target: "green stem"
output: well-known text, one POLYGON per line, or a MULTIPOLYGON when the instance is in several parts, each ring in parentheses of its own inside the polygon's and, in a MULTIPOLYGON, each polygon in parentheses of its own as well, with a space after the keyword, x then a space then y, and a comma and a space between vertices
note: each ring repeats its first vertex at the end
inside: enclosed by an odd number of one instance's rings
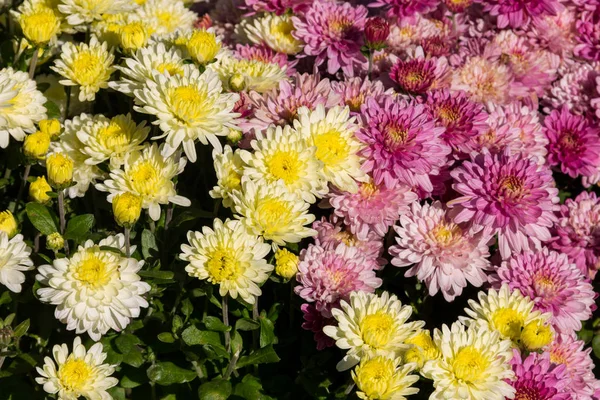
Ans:
MULTIPOLYGON (((222 297, 222 310, 223 324, 227 327, 229 327, 228 304, 228 296, 226 295, 222 297)), ((228 352, 232 349, 230 344, 231 338, 230 333, 231 332, 228 331, 224 332, 225 342, 225 346, 228 352)))
POLYGON ((18 212, 19 210, 19 206, 21 199, 22 198, 25 186, 30 173, 31 165, 32 164, 27 164, 24 171, 23 178, 20 185, 16 200, 14 204, 13 212, 18 212))
POLYGON ((29 78, 33 80, 39 56, 39 49, 35 46, 32 58, 30 59, 29 68, 29 78))
POLYGON ((71 86, 66 86, 65 92, 66 94, 66 101, 63 119, 63 121, 67 120, 69 116, 69 111, 71 99, 71 86))
MULTIPOLYGON (((59 211, 60 231, 61 235, 64 235, 66 226, 65 210, 64 203, 64 190, 59 190, 58 193, 58 207, 59 211)), ((68 257, 69 253, 69 250, 68 241, 64 239, 64 245, 65 253, 68 257)))
POLYGON ((126 257, 130 257, 130 228, 124 228, 124 232, 125 246, 126 257))
POLYGON ((372 79, 373 60, 373 50, 369 50, 368 63, 368 71, 367 75, 370 80, 372 79))

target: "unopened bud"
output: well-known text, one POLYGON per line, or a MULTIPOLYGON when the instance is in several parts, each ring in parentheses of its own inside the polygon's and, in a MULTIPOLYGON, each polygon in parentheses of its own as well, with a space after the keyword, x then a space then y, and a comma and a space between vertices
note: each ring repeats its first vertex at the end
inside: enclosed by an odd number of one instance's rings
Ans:
POLYGON ((40 176, 34 181, 30 184, 29 191, 29 195, 32 200, 38 203, 44 204, 50 201, 50 197, 47 193, 52 191, 52 189, 46 180, 44 176, 40 176))
POLYGON ((8 210, 0 212, 0 231, 5 232, 8 236, 10 238, 14 237, 18 232, 18 226, 17 222, 12 213, 8 210))
POLYGON ((61 130, 61 125, 58 119, 47 119, 39 122, 39 127, 40 131, 47 133, 53 140, 57 138, 60 134, 61 130))
POLYGON ((390 33, 390 27, 388 22, 384 18, 378 17, 374 17, 367 20, 364 31, 365 35, 365 43, 367 47, 371 50, 380 50, 386 46, 386 41, 390 33))
POLYGON ((141 197, 129 192, 124 192, 126 193, 119 194, 114 197, 112 201, 112 207, 115 220, 119 225, 128 228, 135 224, 139 218, 141 213, 142 201, 141 197))
POLYGON ((231 90, 235 92, 239 92, 243 91, 246 87, 247 86, 245 77, 241 74, 237 73, 231 76, 229 80, 229 86, 231 90))
POLYGON ((48 134, 42 131, 38 131, 26 136, 24 140, 23 147, 23 152, 25 156, 31 159, 40 160, 44 159, 47 153, 50 146, 51 138, 48 134))
POLYGON ((276 262, 275 269, 276 274, 285 279, 289 279, 293 278, 296 274, 298 270, 298 266, 299 260, 298 256, 291 252, 286 249, 279 249, 275 254, 275 258, 276 262))
POLYGON ((49 183, 54 187, 58 189, 63 189, 71 185, 73 177, 73 170, 74 166, 73 161, 68 155, 61 153, 53 153, 47 157, 46 164, 49 183))
POLYGON ((47 236, 46 241, 46 247, 50 250, 56 252, 64 248, 64 240, 63 236, 59 233, 55 232, 47 236))

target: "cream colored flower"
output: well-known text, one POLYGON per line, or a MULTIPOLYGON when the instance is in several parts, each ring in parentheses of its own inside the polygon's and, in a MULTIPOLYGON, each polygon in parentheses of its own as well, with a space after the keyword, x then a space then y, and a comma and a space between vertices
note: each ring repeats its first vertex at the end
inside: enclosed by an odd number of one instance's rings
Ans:
POLYGON ((228 207, 233 207, 233 202, 231 198, 233 191, 241 189, 241 180, 243 167, 243 163, 240 157, 239 149, 234 152, 230 146, 226 145, 223 151, 213 150, 214 167, 217 179, 217 184, 209 193, 212 198, 223 198, 223 206, 228 207))
POLYGON ((25 279, 24 271, 34 270, 34 264, 30 257, 31 252, 31 248, 24 243, 23 239, 23 235, 18 234, 9 239, 9 235, 0 229, 0 284, 5 285, 11 292, 20 293, 22 288, 21 286, 25 279))
POLYGON ((92 339, 98 341, 110 328, 118 332, 126 328, 132 319, 139 317, 141 308, 148 307, 148 303, 142 296, 150 290, 150 285, 142 281, 137 273, 142 267, 145 261, 138 261, 111 250, 104 250, 100 248, 109 247, 119 249, 124 255, 125 249, 125 240, 123 234, 106 237, 97 244, 90 240, 86 241, 70 258, 55 259, 52 265, 43 265, 38 268, 37 280, 43 285, 37 292, 42 302, 56 305, 55 316, 58 320, 67 325, 67 330, 74 330, 78 334, 87 332, 92 339))
POLYGON ((187 9, 182 1, 178 0, 147 0, 136 12, 140 19, 147 22, 152 28, 154 33, 161 35, 171 33, 177 30, 187 30, 192 29, 193 25, 197 18, 197 14, 187 9))
POLYGON ((58 10, 66 16, 67 21, 70 25, 74 26, 83 31, 88 28, 83 24, 89 24, 96 20, 100 20, 106 14, 115 14, 131 10, 134 4, 129 0, 59 0, 58 10))
POLYGON ((57 11, 47 6, 42 2, 34 0, 27 0, 18 8, 18 13, 14 13, 17 20, 20 25, 24 35, 30 43, 36 46, 42 46, 55 41, 61 29, 61 21, 60 16, 57 11))
POLYGON ((295 38, 292 34, 294 30, 294 26, 290 15, 286 14, 279 16, 275 14, 265 14, 264 16, 256 19, 252 22, 244 25, 244 31, 249 40, 256 44, 265 44, 272 49, 277 52, 293 55, 299 53, 303 47, 303 42, 295 38))
POLYGON ((419 376, 415 374, 410 374, 414 368, 414 364, 405 364, 400 366, 401 359, 385 356, 377 356, 371 358, 367 357, 362 359, 360 363, 352 372, 352 377, 357 386, 357 396, 362 399, 369 400, 377 400, 381 399, 390 400, 406 400, 406 396, 418 393, 419 389, 410 386, 419 380, 419 376))
POLYGON ((229 83, 232 77, 242 77, 245 83, 244 87, 248 90, 253 90, 260 93, 264 93, 278 86, 280 81, 288 79, 286 72, 286 67, 282 67, 277 64, 259 60, 238 59, 230 55, 224 55, 220 60, 209 65, 208 68, 217 72, 225 86, 229 86, 229 83))

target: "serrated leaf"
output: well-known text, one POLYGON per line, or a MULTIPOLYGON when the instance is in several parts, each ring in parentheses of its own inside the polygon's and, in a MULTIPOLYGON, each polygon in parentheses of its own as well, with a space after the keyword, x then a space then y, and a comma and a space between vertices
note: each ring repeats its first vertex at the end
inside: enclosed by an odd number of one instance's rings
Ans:
POLYGON ((197 377, 196 372, 183 368, 171 362, 158 362, 147 369, 147 375, 150 380, 164 386, 168 386, 174 384, 179 384, 192 381, 197 377))
POLYGON ((149 229, 144 229, 142 232, 141 237, 142 253, 145 258, 149 258, 152 256, 150 250, 158 251, 158 248, 156 244, 156 240, 154 235, 149 229))
POLYGON ((47 118, 50 119, 57 119, 61 118, 61 114, 60 109, 55 103, 49 100, 43 105, 46 107, 47 113, 47 118))
POLYGON ((182 332, 181 335, 182 340, 189 346, 200 345, 209 345, 219 347, 223 347, 219 333, 210 331, 203 331, 199 329, 194 325, 191 325, 182 332))
POLYGON ((226 400, 232 393, 232 386, 230 382, 222 379, 217 379, 210 382, 207 382, 201 385, 198 390, 198 396, 200 400, 226 400))
POLYGON ((76 242, 81 242, 85 241, 93 226, 95 221, 94 214, 85 214, 83 215, 75 216, 68 221, 64 236, 67 239, 73 240, 76 242))
POLYGON ((259 328, 260 328, 260 323, 252 319, 248 318, 242 318, 237 320, 235 326, 236 330, 247 331, 255 330, 259 328))
POLYGON ((211 331, 212 331, 224 332, 232 330, 230 326, 226 326, 221 320, 222 319, 212 316, 208 316, 203 319, 203 322, 207 329, 211 331))
POLYGON ((274 325, 272 321, 265 317, 259 317, 260 323, 260 346, 261 348, 269 345, 273 343, 275 339, 274 329, 274 325))
POLYGON ((248 365, 252 365, 268 363, 274 363, 279 361, 280 359, 271 345, 262 348, 254 351, 247 356, 241 357, 238 362, 236 367, 241 368, 248 365))
POLYGON ((34 227, 44 235, 49 235, 58 231, 58 229, 52 216, 49 210, 46 206, 36 203, 31 202, 26 204, 26 211, 28 218, 34 227))

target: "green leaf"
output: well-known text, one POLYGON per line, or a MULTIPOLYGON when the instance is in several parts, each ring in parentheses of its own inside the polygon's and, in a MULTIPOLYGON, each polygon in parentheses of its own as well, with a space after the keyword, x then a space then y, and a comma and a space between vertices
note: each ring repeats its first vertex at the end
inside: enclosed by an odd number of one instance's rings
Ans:
POLYGON ((142 385, 148 382, 148 378, 142 369, 127 367, 127 366, 122 369, 123 377, 121 378, 120 385, 124 388, 134 388, 142 385))
POLYGON ((131 334, 122 334, 116 338, 115 343, 118 350, 123 354, 127 354, 138 345, 142 343, 140 339, 136 336, 131 334))
POLYGON ((142 277, 157 279, 166 280, 172 280, 174 277, 174 272, 170 271, 150 270, 140 270, 139 272, 138 270, 138 275, 142 277))
POLYGON ((164 386, 189 382, 195 379, 197 376, 196 372, 182 368, 171 362, 159 362, 147 369, 147 375, 150 380, 164 386))
POLYGON ((270 397, 263 394, 262 391, 262 386, 260 382, 254 376, 250 375, 245 375, 241 382, 236 385, 233 394, 247 400, 264 400, 271 399, 270 397))
POLYGON ((26 204, 26 212, 29 219, 35 228, 43 234, 45 235, 49 235, 58 231, 57 227, 53 218, 50 212, 46 206, 37 203, 31 202, 26 204))
POLYGON ((195 325, 191 325, 182 332, 181 337, 184 342, 189 346, 200 345, 209 345, 219 347, 223 347, 219 333, 210 331, 203 331, 198 329, 195 325))
POLYGON ((124 389, 120 387, 114 387, 106 391, 109 393, 113 400, 125 400, 126 398, 124 389))
POLYGON ((158 251, 154 234, 148 229, 143 229, 141 237, 142 253, 145 258, 150 258, 151 256, 150 250, 158 251))
POLYGON ((43 105, 46 107, 47 111, 47 118, 50 119, 57 119, 61 118, 61 114, 60 109, 55 103, 49 100, 43 105))
POLYGON ((262 348, 254 351, 247 356, 241 357, 237 364, 237 368, 241 368, 248 365, 253 365, 267 363, 274 363, 279 361, 280 359, 271 345, 262 348))
POLYGON ((176 339, 175 338, 172 333, 168 332, 162 332, 157 336, 159 341, 163 342, 164 343, 174 343, 176 339))
POLYGON ((275 338, 274 329, 274 325, 272 321, 265 317, 259 317, 260 325, 260 347, 262 348, 274 343, 275 338))
POLYGON ((210 382, 207 382, 201 385, 198 390, 198 396, 200 400, 226 400, 232 393, 232 386, 230 382, 222 379, 217 379, 210 382))
POLYGON ((187 221, 192 221, 196 219, 203 218, 211 219, 214 218, 214 213, 195 208, 187 208, 180 213, 176 216, 170 226, 176 227, 187 221))
POLYGON ((231 347, 233 354, 240 354, 243 348, 243 340, 241 334, 237 331, 233 331, 231 337, 231 347))
POLYGON ((183 300, 181 304, 181 310, 184 315, 188 318, 193 312, 194 308, 192 302, 187 298, 183 300))
POLYGON ((222 319, 212 316, 208 316, 203 319, 203 322, 208 330, 213 331, 223 332, 230 331, 232 327, 224 325, 224 323, 220 320, 222 319))
POLYGON ((259 328, 260 328, 260 323, 252 319, 248 318, 242 318, 237 320, 235 326, 236 330, 247 331, 255 330, 259 328))
POLYGON ((595 357, 600 359, 600 335, 597 335, 593 338, 592 343, 592 347, 595 357))
POLYGON ((85 241, 93 226, 95 221, 94 214, 85 214, 71 218, 68 222, 65 233, 65 238, 79 242, 85 241))
POLYGON ((30 319, 26 319, 26 320, 22 322, 17 326, 15 328, 13 333, 14 337, 18 338, 24 335, 28 330, 30 326, 30 319))

